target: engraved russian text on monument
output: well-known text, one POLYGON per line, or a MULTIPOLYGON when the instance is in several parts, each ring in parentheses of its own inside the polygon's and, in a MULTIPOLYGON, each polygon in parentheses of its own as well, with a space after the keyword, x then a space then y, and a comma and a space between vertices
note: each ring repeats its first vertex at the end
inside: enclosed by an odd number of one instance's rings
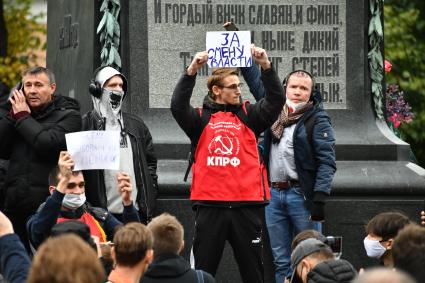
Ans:
MULTIPOLYGON (((148 1, 149 87, 149 108, 168 108, 174 86, 196 52, 205 50, 205 36, 207 31, 224 31, 222 24, 227 21, 233 21, 239 29, 251 31, 251 37, 256 46, 266 49, 270 58, 282 79, 292 70, 303 69, 313 74, 320 89, 327 109, 346 109, 346 1, 327 0, 309 1, 303 0, 299 1, 279 0, 267 4, 252 0, 244 1, 224 1, 220 4, 209 1, 192 1, 154 0, 148 1)), ((206 65, 198 74, 198 79, 191 102, 195 106, 200 106, 206 93, 206 78, 212 72, 206 65)), ((242 90, 242 97, 252 99, 246 86, 242 90)))

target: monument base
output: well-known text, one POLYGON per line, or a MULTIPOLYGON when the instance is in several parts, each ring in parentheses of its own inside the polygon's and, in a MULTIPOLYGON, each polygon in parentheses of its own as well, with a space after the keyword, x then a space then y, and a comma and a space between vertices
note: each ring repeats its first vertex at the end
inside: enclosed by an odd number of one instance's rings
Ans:
MULTIPOLYGON (((366 235, 364 228, 368 221, 377 214, 386 211, 399 211, 405 214, 414 222, 419 222, 419 212, 424 209, 425 195, 425 169, 407 161, 337 161, 338 170, 333 183, 332 194, 325 207, 326 221, 323 226, 323 235, 343 236, 342 257, 353 264, 357 270, 363 267, 378 265, 379 261, 368 258, 363 246, 363 239, 366 235)), ((157 213, 166 212, 173 214, 180 220, 185 228, 185 240, 186 246, 182 256, 189 259, 194 227, 194 213, 191 208, 188 198, 191 178, 186 182, 182 182, 187 165, 187 160, 159 160, 158 173, 160 180, 160 190, 157 213)), ((217 282, 242 282, 230 246, 227 243, 217 274, 217 282)), ((265 242, 265 282, 274 283, 274 268, 268 238, 265 242)))

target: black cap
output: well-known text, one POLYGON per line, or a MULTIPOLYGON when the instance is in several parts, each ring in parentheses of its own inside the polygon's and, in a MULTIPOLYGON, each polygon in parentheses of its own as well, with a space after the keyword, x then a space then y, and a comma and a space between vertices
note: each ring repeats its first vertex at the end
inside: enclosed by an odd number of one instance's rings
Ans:
POLYGON ((50 236, 54 237, 57 236, 67 233, 72 233, 77 235, 80 237, 91 246, 96 248, 96 245, 92 239, 89 226, 83 222, 74 220, 70 220, 72 221, 66 221, 58 223, 53 226, 51 230, 50 236))

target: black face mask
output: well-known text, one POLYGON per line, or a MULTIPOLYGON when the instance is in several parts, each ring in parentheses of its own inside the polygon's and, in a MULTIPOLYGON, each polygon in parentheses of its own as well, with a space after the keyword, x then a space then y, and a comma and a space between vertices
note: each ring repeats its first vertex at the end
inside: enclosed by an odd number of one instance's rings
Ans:
POLYGON ((118 116, 121 110, 123 98, 124 98, 124 92, 122 91, 103 89, 103 93, 98 105, 98 112, 103 114, 101 115, 108 118, 111 113, 114 117, 118 118, 118 116))
POLYGON ((121 105, 122 100, 124 93, 125 92, 119 91, 111 91, 109 92, 110 96, 110 101, 112 109, 115 110, 121 105))

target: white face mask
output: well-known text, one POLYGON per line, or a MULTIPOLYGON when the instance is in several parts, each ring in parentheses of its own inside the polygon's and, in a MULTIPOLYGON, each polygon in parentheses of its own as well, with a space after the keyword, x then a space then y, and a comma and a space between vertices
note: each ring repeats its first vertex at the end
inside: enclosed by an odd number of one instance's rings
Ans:
POLYGON ((65 195, 62 202, 62 206, 63 206, 69 209, 74 210, 82 206, 86 201, 86 197, 84 193, 82 194, 65 194, 65 195))
POLYGON ((364 246, 368 257, 373 258, 380 259, 382 256, 387 250, 378 240, 372 240, 365 237, 364 242, 364 246))

